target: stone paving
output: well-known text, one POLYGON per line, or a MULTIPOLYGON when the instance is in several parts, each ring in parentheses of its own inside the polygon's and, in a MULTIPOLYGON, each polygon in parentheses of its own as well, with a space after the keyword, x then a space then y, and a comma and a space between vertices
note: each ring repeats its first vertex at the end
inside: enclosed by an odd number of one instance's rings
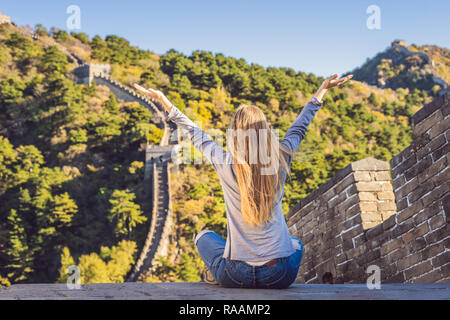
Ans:
POLYGON ((295 284, 287 289, 279 290, 251 289, 235 289, 225 288, 200 282, 198 283, 133 283, 111 284, 91 284, 81 285, 80 289, 69 290, 65 284, 22 284, 0 289, 0 300, 88 300, 130 299, 135 300, 318 300, 382 300, 386 299, 403 300, 450 300, 450 283, 416 284, 382 284, 380 289, 369 290, 365 284, 295 284))

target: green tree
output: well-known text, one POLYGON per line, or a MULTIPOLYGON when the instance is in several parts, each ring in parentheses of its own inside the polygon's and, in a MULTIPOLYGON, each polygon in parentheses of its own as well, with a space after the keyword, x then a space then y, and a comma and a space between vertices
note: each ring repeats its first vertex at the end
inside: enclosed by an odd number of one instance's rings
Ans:
POLYGON ((23 221, 19 216, 17 211, 12 208, 7 220, 9 228, 9 239, 6 253, 9 263, 5 266, 8 271, 7 278, 14 283, 26 280, 33 271, 32 266, 32 259, 27 242, 25 228, 23 221))
POLYGON ((112 194, 109 202, 111 206, 108 213, 108 217, 109 221, 114 222, 115 226, 115 235, 130 235, 133 228, 137 225, 143 223, 148 219, 142 215, 143 213, 139 205, 134 202, 135 198, 135 194, 125 190, 115 190, 112 194))
POLYGON ((46 49, 42 58, 41 67, 42 72, 46 73, 55 74, 65 74, 67 71, 68 63, 66 55, 60 50, 59 50, 57 46, 50 46, 46 49))
POLYGON ((68 267, 76 264, 72 256, 68 247, 64 247, 62 251, 60 260, 61 266, 59 270, 59 275, 60 275, 57 281, 60 283, 66 283, 69 276, 68 271, 68 267))

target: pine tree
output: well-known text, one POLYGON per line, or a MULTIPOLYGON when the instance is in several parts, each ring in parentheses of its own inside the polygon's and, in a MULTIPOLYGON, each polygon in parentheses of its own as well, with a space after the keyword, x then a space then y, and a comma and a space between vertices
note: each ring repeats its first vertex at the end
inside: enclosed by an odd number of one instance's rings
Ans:
POLYGON ((108 218, 110 221, 115 223, 115 231, 116 235, 123 235, 130 234, 133 228, 137 225, 146 221, 148 219, 143 215, 143 212, 138 204, 134 203, 135 195, 132 193, 125 190, 115 190, 111 196, 110 200, 109 200, 111 207, 109 211, 108 218))
POLYGON ((8 272, 7 276, 11 282, 15 283, 24 281, 28 279, 30 273, 33 272, 32 265, 32 260, 26 238, 25 228, 22 220, 15 209, 11 209, 10 213, 7 219, 9 230, 9 239, 6 252, 8 263, 6 266, 8 272))

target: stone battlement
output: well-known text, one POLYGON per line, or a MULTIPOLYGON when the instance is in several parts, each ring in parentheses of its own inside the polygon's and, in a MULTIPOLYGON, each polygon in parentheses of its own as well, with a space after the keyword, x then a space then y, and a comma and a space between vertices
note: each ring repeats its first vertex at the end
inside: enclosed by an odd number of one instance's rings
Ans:
POLYGON ((1 11, 0 12, 0 25, 3 24, 10 24, 11 22, 11 20, 9 16, 3 15, 1 11))
POLYGON ((355 162, 340 171, 330 180, 293 207, 287 217, 287 223, 291 234, 300 238, 304 242, 305 252, 296 283, 364 283, 368 276, 366 271, 369 266, 374 265, 380 267, 382 283, 425 282, 450 282, 450 155, 450 101, 448 92, 437 98, 417 112, 412 119, 414 142, 398 155, 391 159, 389 163, 370 158, 355 162))

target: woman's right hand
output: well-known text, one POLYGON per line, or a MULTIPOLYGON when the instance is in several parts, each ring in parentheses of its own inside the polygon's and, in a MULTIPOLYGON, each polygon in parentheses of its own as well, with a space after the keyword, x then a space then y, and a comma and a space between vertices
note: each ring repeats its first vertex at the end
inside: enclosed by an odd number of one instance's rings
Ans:
POLYGON ((172 108, 172 104, 167 98, 161 91, 153 89, 150 88, 146 89, 139 85, 135 83, 133 86, 139 91, 145 95, 146 95, 157 101, 164 107, 168 114, 170 112, 172 108))
POLYGON ((345 77, 339 78, 341 79, 335 79, 339 76, 336 74, 331 77, 326 79, 325 79, 321 86, 322 89, 329 89, 336 86, 340 85, 351 79, 353 76, 354 75, 349 75, 345 77))
POLYGON ((329 78, 325 79, 314 96, 315 96, 318 101, 322 101, 321 100, 328 89, 338 86, 344 83, 349 80, 353 77, 353 75, 349 75, 345 77, 339 78, 341 79, 336 79, 339 75, 335 74, 329 78))

